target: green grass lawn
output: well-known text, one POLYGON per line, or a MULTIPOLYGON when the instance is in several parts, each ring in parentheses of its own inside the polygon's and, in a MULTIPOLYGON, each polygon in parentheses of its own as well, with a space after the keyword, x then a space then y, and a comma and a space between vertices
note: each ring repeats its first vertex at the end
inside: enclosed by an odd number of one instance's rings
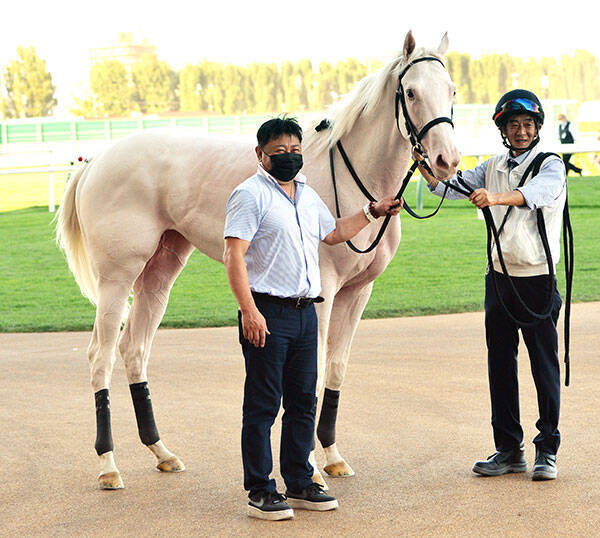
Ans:
MULTIPOLYGON (((466 201, 446 202, 437 217, 424 221, 417 221, 402 213, 403 238, 396 256, 385 272, 375 283, 373 294, 363 317, 405 316, 483 310, 483 276, 486 264, 484 222, 477 219, 475 209, 466 201)), ((0 213, 0 332, 28 331, 89 330, 93 325, 94 307, 82 297, 61 253, 54 244, 54 228, 48 208, 37 207, 0 213)), ((186 327, 231 325, 236 323, 236 305, 228 286, 223 266, 195 251, 173 289, 162 326, 186 327)), ((572 221, 575 232, 575 266, 574 301, 600 300, 600 259, 598 255, 600 235, 600 196, 597 190, 600 185, 600 178, 583 177, 569 179, 569 195, 572 221)), ((415 186, 413 181, 406 197, 414 208, 415 186)), ((437 199, 425 193, 425 211, 433 206, 437 199)), ((564 291, 564 270, 559 265, 559 290, 564 291)))
MULTIPOLYGON (((28 173, 26 174, 4 175, 0 177, 0 212, 10 211, 35 206, 48 205, 49 193, 49 173, 28 173)), ((56 204, 58 204, 63 194, 67 179, 68 172, 56 172, 54 176, 54 187, 56 204)))

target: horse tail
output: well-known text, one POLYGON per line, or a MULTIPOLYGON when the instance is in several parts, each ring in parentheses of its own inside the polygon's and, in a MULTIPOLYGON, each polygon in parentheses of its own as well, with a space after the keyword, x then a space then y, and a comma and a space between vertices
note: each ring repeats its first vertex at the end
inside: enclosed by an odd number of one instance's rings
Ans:
POLYGON ((59 208, 56 217, 56 243, 64 252, 70 269, 73 274, 82 294, 95 304, 98 296, 98 285, 97 278, 93 271, 83 239, 76 204, 76 193, 79 182, 88 165, 84 165, 75 172, 68 182, 59 208))

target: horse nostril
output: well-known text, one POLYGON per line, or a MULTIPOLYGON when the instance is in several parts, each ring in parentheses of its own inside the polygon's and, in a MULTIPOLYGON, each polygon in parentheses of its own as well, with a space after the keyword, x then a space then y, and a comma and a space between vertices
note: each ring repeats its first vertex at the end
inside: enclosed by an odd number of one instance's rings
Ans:
POLYGON ((438 154, 436 161, 436 166, 440 169, 448 169, 449 165, 442 154, 438 154))

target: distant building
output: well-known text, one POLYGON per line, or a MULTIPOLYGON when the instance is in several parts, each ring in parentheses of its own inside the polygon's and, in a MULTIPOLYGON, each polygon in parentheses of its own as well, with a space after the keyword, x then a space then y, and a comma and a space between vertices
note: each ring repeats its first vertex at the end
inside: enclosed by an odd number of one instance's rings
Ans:
POLYGON ((129 71, 132 65, 144 55, 149 54, 156 55, 156 46, 149 44, 147 38, 139 36, 134 36, 133 32, 118 32, 117 44, 111 46, 90 48, 90 65, 107 60, 115 60, 120 62, 126 66, 129 71))

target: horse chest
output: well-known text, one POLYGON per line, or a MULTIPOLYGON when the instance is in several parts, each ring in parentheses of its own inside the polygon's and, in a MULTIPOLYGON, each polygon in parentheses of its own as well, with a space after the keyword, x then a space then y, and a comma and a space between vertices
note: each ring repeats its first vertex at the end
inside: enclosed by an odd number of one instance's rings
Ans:
POLYGON ((386 252, 378 251, 373 260, 363 269, 362 274, 366 280, 371 281, 381 275, 390 262, 393 256, 386 252))
POLYGON ((375 280, 385 269, 390 262, 393 256, 387 249, 379 249, 372 255, 360 255, 360 257, 353 259, 354 263, 346 265, 341 272, 339 266, 337 272, 339 276, 339 286, 341 287, 366 285, 375 280))

